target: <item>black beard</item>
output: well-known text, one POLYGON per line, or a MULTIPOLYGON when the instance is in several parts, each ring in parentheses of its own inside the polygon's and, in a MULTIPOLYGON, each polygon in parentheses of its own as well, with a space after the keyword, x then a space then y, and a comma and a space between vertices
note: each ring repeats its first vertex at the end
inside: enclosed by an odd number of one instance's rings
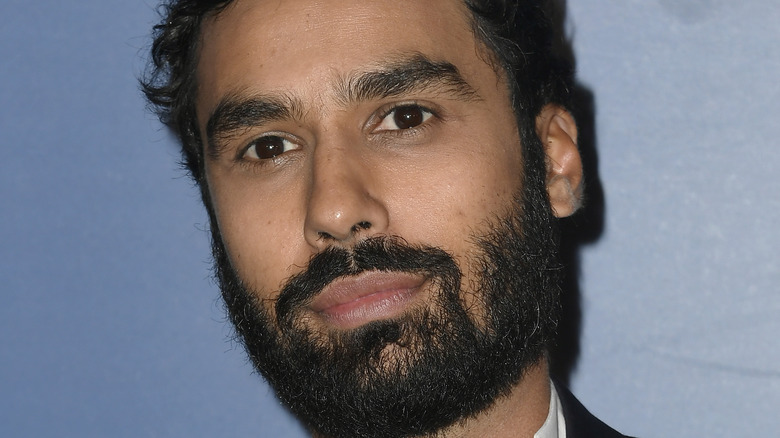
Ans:
POLYGON ((246 289, 232 267, 218 232, 212 237, 216 271, 229 315, 256 369, 267 379, 285 405, 316 433, 335 438, 378 438, 409 437, 430 434, 484 411, 513 388, 528 369, 542 358, 546 345, 554 336, 559 310, 559 267, 556 261, 557 241, 548 208, 520 208, 533 203, 518 200, 507 216, 496 221, 485 236, 473 236, 478 255, 465 290, 461 291, 461 272, 452 256, 439 248, 409 245, 397 238, 368 238, 349 250, 334 247, 313 257, 306 270, 290 279, 274 303, 276 318, 271 317, 256 292, 246 289), (405 272, 425 276, 432 285, 428 303, 391 320, 375 321, 351 330, 316 331, 307 325, 306 305, 332 280, 370 270, 405 272), (472 294, 474 312, 464 306, 463 294, 472 294))

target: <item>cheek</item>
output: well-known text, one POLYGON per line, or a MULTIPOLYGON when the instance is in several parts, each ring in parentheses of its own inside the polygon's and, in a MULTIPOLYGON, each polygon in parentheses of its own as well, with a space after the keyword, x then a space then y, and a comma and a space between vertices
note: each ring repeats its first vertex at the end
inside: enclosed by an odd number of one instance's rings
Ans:
MULTIPOLYGON (((486 316, 480 312, 484 309, 480 301, 485 295, 476 292, 481 289, 481 255, 473 237, 483 235, 493 230, 498 218, 503 218, 511 207, 521 184, 520 163, 499 167, 492 161, 473 160, 467 163, 461 160, 447 167, 444 172, 428 175, 435 178, 426 178, 425 187, 409 192, 409 201, 405 206, 405 218, 402 230, 398 233, 410 242, 439 247, 452 255, 463 274, 461 285, 463 305, 473 313, 474 321, 484 321, 486 316)), ((503 157, 502 163, 509 163, 508 157, 503 157)))
POLYGON ((291 269, 306 262, 305 257, 299 257, 300 251, 299 239, 294 238, 302 228, 294 207, 280 202, 277 196, 262 195, 257 189, 253 190, 250 184, 233 184, 221 180, 219 184, 210 184, 210 190, 220 231, 232 265, 242 280, 252 289, 262 294, 262 298, 268 298, 277 291, 284 280, 292 274, 291 269))
POLYGON ((408 176, 417 183, 405 185, 404 193, 397 196, 392 210, 399 213, 395 231, 408 241, 438 246, 459 257, 470 251, 473 243, 469 236, 484 234, 497 218, 504 216, 513 204, 515 194, 519 191, 522 179, 520 155, 510 148, 499 148, 490 153, 478 152, 453 156, 450 160, 439 159, 420 168, 413 169, 411 173, 418 177, 408 176))

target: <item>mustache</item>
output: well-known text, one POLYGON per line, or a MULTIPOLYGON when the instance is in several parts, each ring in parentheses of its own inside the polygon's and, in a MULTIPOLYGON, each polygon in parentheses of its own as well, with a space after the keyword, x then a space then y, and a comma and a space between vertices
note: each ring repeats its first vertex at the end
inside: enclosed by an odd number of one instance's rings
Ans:
POLYGON ((330 283, 341 277, 354 276, 367 271, 391 271, 423 275, 430 279, 434 278, 448 288, 459 288, 461 273, 452 255, 437 247, 409 244, 399 237, 389 236, 379 236, 364 239, 351 248, 330 247, 312 257, 304 271, 290 278, 280 292, 275 305, 276 315, 280 326, 289 326, 292 322, 296 311, 306 305, 330 283))

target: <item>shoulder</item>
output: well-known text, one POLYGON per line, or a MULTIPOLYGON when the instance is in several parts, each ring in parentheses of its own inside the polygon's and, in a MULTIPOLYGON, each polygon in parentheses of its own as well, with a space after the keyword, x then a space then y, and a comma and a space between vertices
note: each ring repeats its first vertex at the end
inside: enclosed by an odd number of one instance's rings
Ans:
POLYGON ((616 431, 594 416, 580 403, 568 389, 558 382, 554 382, 557 393, 560 400, 566 424, 567 438, 629 438, 624 435, 616 431))

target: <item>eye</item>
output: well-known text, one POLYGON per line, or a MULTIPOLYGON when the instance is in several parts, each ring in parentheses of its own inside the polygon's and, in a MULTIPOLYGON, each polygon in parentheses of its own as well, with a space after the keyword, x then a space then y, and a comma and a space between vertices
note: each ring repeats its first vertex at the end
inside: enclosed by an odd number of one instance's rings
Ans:
POLYGON ((257 160, 265 160, 274 158, 286 152, 297 149, 301 146, 283 137, 275 135, 268 135, 259 138, 251 142, 245 150, 242 157, 257 160))
POLYGON ((414 128, 426 122, 433 114, 433 113, 417 105, 404 105, 392 109, 388 114, 384 116, 376 130, 379 131, 404 130, 414 128))

